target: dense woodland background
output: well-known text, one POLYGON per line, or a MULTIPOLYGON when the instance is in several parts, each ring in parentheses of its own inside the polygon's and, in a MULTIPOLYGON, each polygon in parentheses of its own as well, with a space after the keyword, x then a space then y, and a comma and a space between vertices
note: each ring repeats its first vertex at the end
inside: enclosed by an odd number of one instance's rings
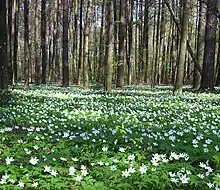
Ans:
POLYGON ((104 84, 105 90, 110 92, 113 84, 120 88, 128 84, 149 84, 153 86, 162 84, 174 85, 174 93, 181 93, 184 84, 192 85, 194 89, 207 90, 214 90, 214 86, 220 86, 220 61, 219 2, 215 0, 131 0, 56 0, 52 1, 46 0, 0 0, 0 89, 7 89, 9 85, 15 85, 19 82, 24 82, 24 87, 28 89, 29 83, 41 84, 58 82, 65 86, 72 84, 82 85, 85 89, 89 87, 89 83, 99 83, 104 84))

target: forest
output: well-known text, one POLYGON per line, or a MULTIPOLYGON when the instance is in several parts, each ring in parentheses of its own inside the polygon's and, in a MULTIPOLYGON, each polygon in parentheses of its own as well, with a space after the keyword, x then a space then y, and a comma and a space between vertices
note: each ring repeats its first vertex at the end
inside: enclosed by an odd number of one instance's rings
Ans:
POLYGON ((220 20, 220 2, 216 0, 53 0, 0 0, 0 189, 81 190, 220 190, 220 20))

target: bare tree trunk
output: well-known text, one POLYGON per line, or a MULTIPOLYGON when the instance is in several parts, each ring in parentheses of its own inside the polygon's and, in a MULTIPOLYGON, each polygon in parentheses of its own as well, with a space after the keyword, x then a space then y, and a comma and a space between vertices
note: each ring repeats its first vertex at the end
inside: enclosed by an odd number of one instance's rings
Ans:
POLYGON ((15 10, 14 27, 14 39, 13 56, 13 82, 14 84, 17 83, 18 77, 18 65, 17 61, 18 57, 18 38, 19 26, 20 4, 20 0, 16 0, 14 1, 15 5, 15 10))
POLYGON ((149 79, 149 50, 149 2, 147 1, 145 1, 144 19, 144 29, 143 36, 144 34, 143 38, 144 52, 144 63, 145 67, 144 74, 144 82, 147 83, 148 83, 149 79))
POLYGON ((46 78, 47 62, 47 57, 46 40, 46 0, 42 0, 41 3, 41 42, 42 58, 42 84, 46 84, 46 78))
POLYGON ((217 16, 216 16, 218 11, 217 8, 218 4, 218 0, 209 0, 207 4, 207 9, 206 24, 205 43, 204 56, 203 69, 200 89, 203 90, 210 90, 210 91, 214 90, 214 71, 215 59, 216 39, 217 20, 217 16))
POLYGON ((179 57, 178 65, 177 70, 177 74, 176 81, 174 89, 174 94, 182 93, 183 86, 184 74, 184 67, 186 51, 187 43, 188 28, 189 14, 189 2, 187 1, 185 1, 183 7, 182 25, 180 46, 179 57))
POLYGON ((88 69, 89 71, 88 66, 89 50, 89 31, 90 33, 89 26, 89 22, 91 9, 90 7, 92 3, 91 0, 88 0, 87 3, 86 18, 84 32, 84 45, 83 62, 83 85, 85 89, 88 89, 89 83, 88 85, 89 80, 88 69))
POLYGON ((39 45, 38 40, 39 42, 39 25, 38 12, 39 14, 38 9, 38 0, 35 0, 35 40, 34 44, 35 50, 35 82, 38 86, 40 83, 40 61, 39 57, 40 59, 39 45))
POLYGON ((99 49, 99 56, 98 54, 99 58, 98 75, 96 81, 97 82, 101 82, 101 78, 103 74, 102 69, 104 62, 104 56, 103 52, 105 52, 104 38, 105 28, 105 19, 106 21, 105 16, 106 4, 106 0, 103 0, 102 7, 102 12, 101 25, 100 32, 99 49))
POLYGON ((159 57, 160 59, 159 55, 160 57, 160 47, 159 49, 160 43, 159 39, 160 35, 160 27, 161 19, 160 21, 161 9, 161 0, 159 0, 158 10, 157 19, 156 40, 155 58, 154 63, 154 85, 159 84, 158 77, 159 79, 159 70, 160 62, 159 57))
POLYGON ((28 88, 29 86, 29 63, 30 59, 29 54, 29 0, 24 0, 24 25, 25 29, 24 34, 24 77, 25 81, 24 84, 24 88, 28 88))
POLYGON ((83 10, 84 0, 81 0, 80 7, 80 21, 79 34, 80 32, 79 36, 80 34, 79 45, 79 53, 78 68, 77 79, 76 84, 79 85, 80 85, 81 77, 82 70, 83 52, 83 10))
POLYGON ((121 88, 124 86, 124 63, 125 45, 126 27, 126 4, 127 6, 126 0, 121 0, 120 3, 120 17, 119 34, 119 59, 117 73, 117 82, 116 87, 121 88))
POLYGON ((0 34, 0 89, 8 89, 8 63, 7 46, 7 31, 6 14, 7 10, 6 9, 6 0, 1 0, 0 3, 0 29, 1 27, 0 34))
POLYGON ((110 92, 111 91, 112 81, 112 66, 113 54, 112 56, 113 48, 113 42, 114 24, 114 9, 113 2, 112 0, 108 0, 107 3, 107 18, 108 22, 107 29, 108 34, 107 35, 106 46, 105 63, 105 90, 106 92, 110 92))
MULTIPOLYGON (((198 64, 202 67, 204 55, 205 36, 205 21, 204 21, 206 16, 206 12, 205 3, 200 0, 199 1, 199 20, 198 29, 197 46, 197 58, 198 64)), ((201 82, 201 75, 198 70, 196 66, 194 66, 194 73, 193 88, 195 89, 199 89, 201 82)))
MULTIPOLYGON (((217 62, 217 77, 215 85, 218 86, 220 86, 220 42, 218 43, 218 47, 217 62)), ((219 25, 219 40, 220 38, 220 23, 219 25)))
POLYGON ((14 17, 13 19, 14 12, 14 8, 13 4, 14 6, 13 0, 8 0, 8 30, 9 42, 8 40, 9 49, 8 64, 9 62, 8 71, 9 74, 8 75, 9 84, 12 85, 13 81, 13 45, 14 29, 14 17))
POLYGON ((131 85, 132 81, 132 73, 133 63, 132 65, 133 59, 133 10, 134 4, 133 0, 129 0, 128 3, 129 1, 128 8, 128 54, 127 58, 128 72, 128 85, 131 85))
POLYGON ((65 86, 69 86, 69 73, 68 56, 68 26, 69 28, 68 19, 68 9, 69 11, 68 4, 68 0, 63 0, 63 47, 62 64, 63 62, 62 69, 63 73, 62 80, 62 85, 65 86))

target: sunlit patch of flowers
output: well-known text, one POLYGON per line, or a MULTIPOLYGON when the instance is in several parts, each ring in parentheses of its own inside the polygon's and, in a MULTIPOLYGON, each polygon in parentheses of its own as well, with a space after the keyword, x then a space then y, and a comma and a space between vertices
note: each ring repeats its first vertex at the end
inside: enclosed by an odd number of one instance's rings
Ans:
POLYGON ((76 87, 63 88, 53 85, 47 86, 33 87, 29 90, 15 89, 16 99, 7 106, 0 110, 0 189, 7 189, 109 189, 170 189, 216 189, 220 189, 220 154, 219 150, 220 128, 220 94, 195 94, 187 92, 180 96, 173 96, 169 87, 161 87, 152 89, 147 86, 131 86, 121 90, 115 90, 110 94, 105 94, 100 90, 81 90, 76 87))

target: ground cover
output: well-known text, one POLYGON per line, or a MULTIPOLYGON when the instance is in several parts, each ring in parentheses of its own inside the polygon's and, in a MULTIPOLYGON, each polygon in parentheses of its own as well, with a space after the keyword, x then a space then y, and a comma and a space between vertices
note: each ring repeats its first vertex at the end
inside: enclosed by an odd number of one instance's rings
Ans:
POLYGON ((105 94, 100 90, 94 87, 87 91, 81 90, 76 87, 63 88, 55 86, 45 86, 33 87, 29 90, 13 89, 13 99, 9 100, 8 104, 0 106, 0 189, 60 189, 117 190, 144 189, 148 190, 159 189, 169 190, 192 189, 204 190, 209 189, 220 189, 220 184, 220 94, 198 94, 187 92, 180 96, 173 96, 170 87, 160 87, 152 89, 147 86, 131 86, 121 90, 115 90, 110 94, 105 94))

